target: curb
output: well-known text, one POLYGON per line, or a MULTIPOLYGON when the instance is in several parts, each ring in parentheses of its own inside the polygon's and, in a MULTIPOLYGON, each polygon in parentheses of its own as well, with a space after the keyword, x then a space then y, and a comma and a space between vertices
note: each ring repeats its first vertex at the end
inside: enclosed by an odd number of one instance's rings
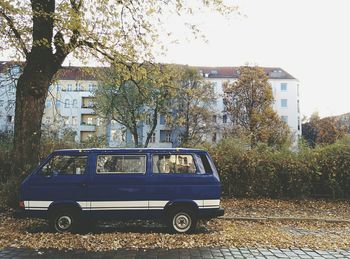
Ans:
POLYGON ((233 220, 240 221, 315 221, 319 222, 336 223, 349 223, 350 225, 350 220, 333 219, 325 218, 308 218, 288 217, 249 217, 231 216, 226 216, 222 217, 218 217, 218 219, 226 220, 230 220, 235 221, 233 220))

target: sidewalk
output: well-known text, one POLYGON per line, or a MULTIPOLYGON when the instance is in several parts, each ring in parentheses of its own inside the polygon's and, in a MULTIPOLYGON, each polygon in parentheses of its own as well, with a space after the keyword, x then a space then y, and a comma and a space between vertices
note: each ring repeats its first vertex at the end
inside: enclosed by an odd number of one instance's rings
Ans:
POLYGON ((254 249, 244 248, 203 248, 181 249, 172 249, 168 250, 164 249, 130 250, 124 249, 120 249, 112 251, 100 252, 89 252, 85 250, 70 250, 42 249, 36 250, 23 248, 19 249, 8 248, 0 251, 0 258, 58 258, 63 259, 68 258, 72 258, 76 259, 81 258, 179 258, 183 259, 188 258, 320 258, 350 258, 350 250, 338 250, 334 251, 318 250, 314 250, 307 248, 277 249, 270 249, 258 248, 254 249))

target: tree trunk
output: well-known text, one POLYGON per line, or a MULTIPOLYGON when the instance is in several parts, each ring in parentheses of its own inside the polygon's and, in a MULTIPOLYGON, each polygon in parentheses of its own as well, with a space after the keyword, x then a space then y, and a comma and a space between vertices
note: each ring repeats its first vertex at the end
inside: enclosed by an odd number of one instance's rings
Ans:
POLYGON ((54 75, 60 67, 68 53, 62 49, 62 45, 63 39, 61 34, 56 34, 55 43, 56 52, 54 55, 52 46, 55 5, 55 0, 49 0, 45 1, 39 0, 31 0, 31 4, 33 12, 33 29, 32 33, 33 41, 33 45, 31 50, 26 56, 26 63, 24 67, 22 75, 18 78, 16 93, 15 123, 14 138, 14 166, 17 174, 21 174, 27 172, 31 169, 36 166, 39 160, 39 156, 41 133, 41 125, 48 89, 54 75))
POLYGON ((145 142, 144 147, 147 148, 151 138, 156 128, 158 120, 158 106, 156 106, 156 107, 153 114, 152 125, 151 130, 148 132, 147 137, 145 142))
POLYGON ((53 75, 53 71, 47 71, 48 67, 41 68, 40 66, 29 63, 25 66, 24 70, 17 83, 15 117, 14 144, 15 169, 20 171, 15 174, 20 174, 26 172, 36 166, 39 160, 39 150, 41 134, 41 126, 48 89, 50 83, 53 75))

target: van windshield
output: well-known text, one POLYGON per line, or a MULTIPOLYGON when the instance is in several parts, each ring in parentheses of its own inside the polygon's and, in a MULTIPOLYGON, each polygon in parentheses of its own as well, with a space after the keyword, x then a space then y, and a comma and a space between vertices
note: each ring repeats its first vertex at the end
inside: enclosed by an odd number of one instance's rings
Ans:
POLYGON ((42 175, 78 175, 85 174, 87 162, 87 156, 75 156, 61 155, 57 155, 53 157, 46 163, 42 169, 39 174, 42 175))

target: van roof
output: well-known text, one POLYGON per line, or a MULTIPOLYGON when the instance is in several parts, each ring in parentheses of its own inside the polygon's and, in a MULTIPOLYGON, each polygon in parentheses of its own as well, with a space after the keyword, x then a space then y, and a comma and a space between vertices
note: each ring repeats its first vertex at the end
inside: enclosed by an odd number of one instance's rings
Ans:
POLYGON ((196 152, 205 152, 205 151, 201 149, 185 148, 86 148, 82 149, 64 149, 56 150, 53 152, 58 153, 75 153, 79 152, 84 153, 107 152, 105 153, 114 152, 123 153, 123 152, 127 153, 136 152, 144 153, 149 152, 157 153, 166 152, 196 152))

